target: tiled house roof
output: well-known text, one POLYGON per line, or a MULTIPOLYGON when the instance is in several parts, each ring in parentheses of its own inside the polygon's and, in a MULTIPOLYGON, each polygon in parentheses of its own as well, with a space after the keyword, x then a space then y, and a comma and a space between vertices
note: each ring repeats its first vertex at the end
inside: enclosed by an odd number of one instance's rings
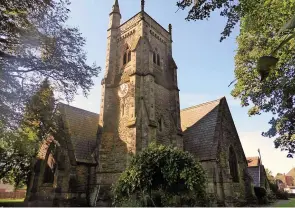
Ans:
POLYGON ((246 158, 248 163, 248 167, 255 167, 259 165, 259 157, 248 157, 246 158))
POLYGON ((94 113, 81 109, 61 103, 59 105, 59 109, 61 113, 63 121, 67 127, 71 142, 73 147, 75 158, 77 162, 90 163, 95 163, 94 157, 93 159, 92 154, 97 144, 98 140, 98 135, 97 137, 98 130, 99 114, 94 113))
POLYGON ((291 177, 295 178, 295 168, 293 168, 285 175, 289 176, 293 176, 291 177))
POLYGON ((282 183, 286 184, 286 179, 285 174, 280 174, 278 173, 275 177, 276 180, 278 180, 282 181, 282 183))
POLYGON ((290 186, 294 186, 294 178, 291 176, 286 175, 285 177, 286 181, 286 185, 290 186))
POLYGON ((194 154, 198 157, 200 161, 205 160, 216 159, 218 141, 215 137, 215 129, 217 124, 218 112, 219 107, 220 103, 223 98, 198 105, 188 108, 181 110, 181 126, 184 133, 184 146, 186 150, 194 154))

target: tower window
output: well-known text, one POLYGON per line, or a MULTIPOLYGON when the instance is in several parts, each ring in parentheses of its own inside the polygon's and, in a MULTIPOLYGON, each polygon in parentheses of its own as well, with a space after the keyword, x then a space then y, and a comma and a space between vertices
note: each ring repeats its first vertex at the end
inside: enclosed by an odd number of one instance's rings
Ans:
POLYGON ((124 53, 123 58, 123 65, 124 65, 131 61, 131 51, 128 46, 127 47, 124 53))
POLYGON ((123 62, 123 64, 124 66, 127 62, 127 55, 128 54, 124 53, 123 62))
POLYGON ((157 65, 160 66, 160 57, 158 53, 157 56, 157 65))
POLYGON ((157 49, 156 48, 154 53, 153 51, 153 63, 158 65, 159 67, 160 65, 160 56, 158 52, 157 53, 157 49))
POLYGON ((131 60, 131 51, 129 49, 128 54, 128 62, 132 61, 131 60))
POLYGON ((153 64, 154 62, 156 65, 156 60, 157 56, 156 58, 156 54, 157 53, 153 52, 153 64))
POLYGON ((239 182, 238 166, 237 161, 236 155, 234 150, 232 146, 230 146, 229 151, 229 161, 230 173, 232 177, 233 182, 239 182))

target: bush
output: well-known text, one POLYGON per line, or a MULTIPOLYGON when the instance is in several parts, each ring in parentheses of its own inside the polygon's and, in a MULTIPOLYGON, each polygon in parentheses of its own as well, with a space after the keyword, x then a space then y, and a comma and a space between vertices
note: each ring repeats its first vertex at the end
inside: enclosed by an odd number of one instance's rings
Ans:
POLYGON ((275 194, 277 199, 288 200, 289 196, 288 197, 289 194, 287 192, 278 190, 275 194))
POLYGON ((288 193, 280 190, 279 189, 277 185, 278 184, 270 183, 270 188, 278 200, 279 199, 288 200, 288 193))
POLYGON ((128 168, 122 173, 117 182, 112 188, 114 199, 114 205, 119 206, 204 206, 208 201, 205 190, 206 188, 206 182, 205 173, 200 163, 194 160, 194 158, 187 153, 175 148, 152 144, 142 152, 133 157, 128 168))
POLYGON ((258 200, 258 203, 261 204, 268 204, 269 202, 267 196, 267 192, 265 188, 261 187, 254 187, 254 191, 256 196, 258 200))
POLYGON ((274 193, 278 192, 279 189, 278 188, 277 184, 273 183, 269 183, 271 191, 274 193))
POLYGON ((266 196, 266 192, 267 193, 265 188, 261 187, 254 187, 254 191, 257 198, 260 199, 266 196))

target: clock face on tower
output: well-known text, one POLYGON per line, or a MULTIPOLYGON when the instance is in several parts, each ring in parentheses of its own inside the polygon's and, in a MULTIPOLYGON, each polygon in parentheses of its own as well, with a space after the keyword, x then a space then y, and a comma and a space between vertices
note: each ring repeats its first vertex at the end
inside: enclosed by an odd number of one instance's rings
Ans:
POLYGON ((123 84, 119 86, 118 93, 119 97, 125 97, 128 92, 128 84, 127 83, 123 83, 123 84))

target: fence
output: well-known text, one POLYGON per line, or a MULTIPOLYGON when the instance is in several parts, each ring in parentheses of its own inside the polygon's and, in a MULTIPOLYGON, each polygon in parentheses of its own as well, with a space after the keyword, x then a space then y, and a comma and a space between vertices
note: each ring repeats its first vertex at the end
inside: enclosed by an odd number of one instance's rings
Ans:
POLYGON ((0 199, 21 199, 25 198, 26 194, 26 192, 0 192, 0 199))

